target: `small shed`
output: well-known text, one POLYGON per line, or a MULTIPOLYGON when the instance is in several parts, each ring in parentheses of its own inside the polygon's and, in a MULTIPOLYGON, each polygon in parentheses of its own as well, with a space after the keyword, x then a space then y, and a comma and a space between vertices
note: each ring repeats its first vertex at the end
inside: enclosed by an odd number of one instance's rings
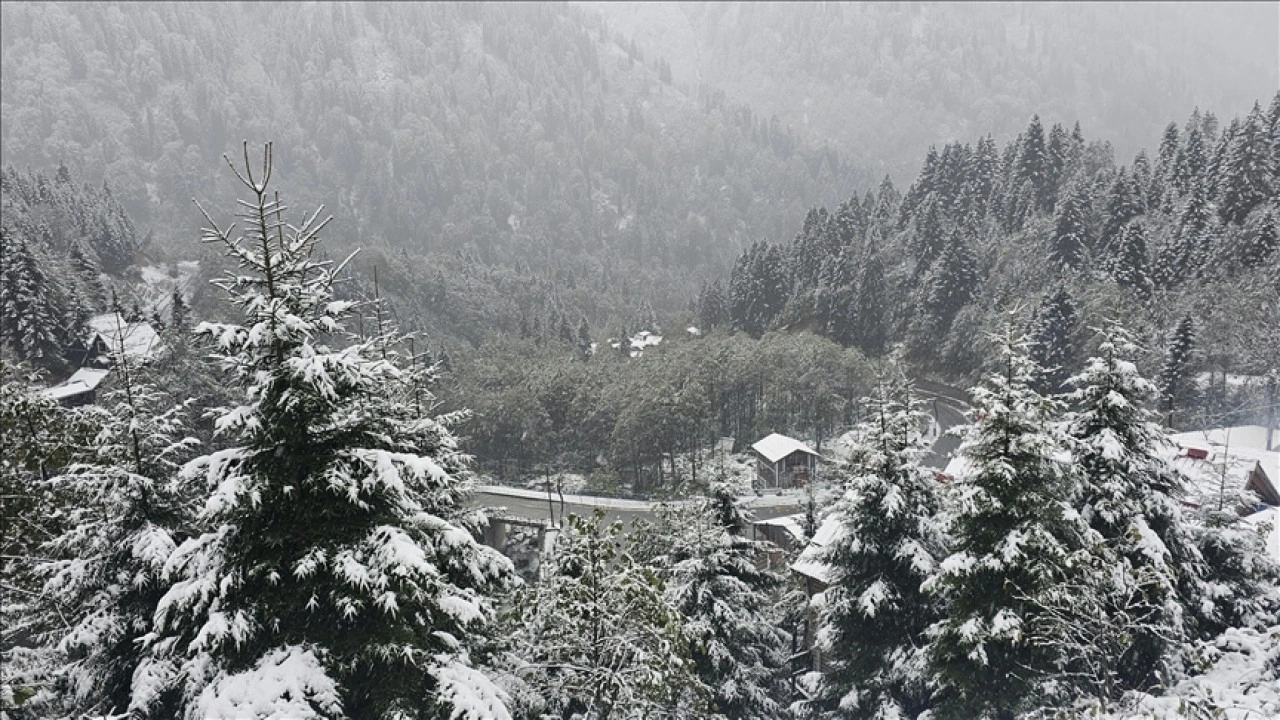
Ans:
POLYGON ((94 368, 80 368, 69 379, 60 384, 45 390, 46 396, 55 400, 65 407, 74 407, 96 403, 96 388, 108 374, 110 370, 94 368))
POLYGON ((752 448, 756 457, 758 486, 768 488, 783 488, 800 487, 812 481, 816 475, 819 454, 801 441, 777 433, 773 433, 754 444, 752 448))

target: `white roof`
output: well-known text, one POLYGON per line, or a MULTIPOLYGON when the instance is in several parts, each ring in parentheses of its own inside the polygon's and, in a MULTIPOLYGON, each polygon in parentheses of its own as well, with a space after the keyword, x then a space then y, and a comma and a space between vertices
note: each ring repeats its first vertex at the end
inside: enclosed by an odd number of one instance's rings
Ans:
POLYGON ((832 513, 822 523, 809 543, 791 567, 794 572, 817 580, 824 583, 829 584, 831 580, 831 567, 818 559, 821 552, 835 542, 843 534, 844 530, 838 515, 832 513))
POLYGON ((96 388, 107 375, 110 370, 93 368, 80 368, 65 382, 45 390, 45 395, 53 399, 58 400, 89 392, 96 388))
POLYGON ((777 433, 773 433, 754 444, 751 448, 771 462, 776 462, 790 455, 795 452, 800 451, 811 455, 818 456, 816 452, 800 441, 777 433))
POLYGON ((1183 453, 1170 459, 1174 468, 1187 479, 1187 495, 1184 500, 1189 504, 1198 507, 1215 501, 1217 497, 1225 492, 1228 498, 1243 497, 1252 473, 1259 467, 1257 461, 1230 456, 1218 455, 1203 459, 1192 458, 1183 453))
POLYGON ((804 513, 799 513, 760 520, 755 520, 752 524, 758 526, 769 526, 780 527, 789 531, 797 540, 802 540, 804 536, 803 527, 801 523, 804 513))
POLYGON ((648 331, 642 331, 629 338, 630 347, 636 350, 641 350, 646 347, 659 345, 663 340, 662 336, 653 334, 648 331))
POLYGON ((1280 562, 1280 508, 1271 507, 1242 518, 1242 521, 1264 530, 1264 526, 1270 526, 1266 529, 1265 544, 1268 553, 1275 561, 1280 562))
MULTIPOLYGON (((1199 448, 1215 453, 1224 453, 1234 457, 1249 460, 1256 460, 1272 485, 1280 490, 1280 450, 1267 451, 1263 449, 1265 442, 1265 429, 1260 426, 1241 426, 1207 431, 1199 431, 1173 434, 1168 437, 1176 445, 1183 448, 1199 448)), ((1280 431, 1276 431, 1275 437, 1280 439, 1280 431)))
MULTIPOLYGON (((1264 451, 1268 450, 1266 444, 1267 428, 1259 425, 1238 426, 1172 434, 1169 439, 1185 446, 1206 447, 1210 444, 1215 445, 1227 445, 1233 451, 1238 448, 1245 448, 1264 451)), ((1280 452, 1280 431, 1274 431, 1273 438, 1274 452, 1280 452)))
POLYGON ((973 464, 968 458, 961 456, 957 456, 950 459, 943 471, 943 474, 954 480, 957 480, 965 478, 972 474, 974 468, 973 464))
POLYGON ((147 322, 129 323, 115 313, 109 313, 91 317, 87 322, 90 331, 89 342, 100 336, 112 354, 120 352, 122 339, 125 356, 132 359, 146 359, 161 350, 163 346, 154 328, 147 322))

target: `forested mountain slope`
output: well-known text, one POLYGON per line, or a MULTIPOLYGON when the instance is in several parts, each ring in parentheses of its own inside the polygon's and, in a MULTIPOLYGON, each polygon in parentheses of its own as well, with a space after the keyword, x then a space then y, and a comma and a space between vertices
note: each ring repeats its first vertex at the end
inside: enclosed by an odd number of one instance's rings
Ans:
POLYGON ((1148 353, 1143 359, 1147 372, 1161 375, 1164 411, 1179 410, 1178 424, 1188 424, 1187 409, 1218 413, 1203 421, 1260 421, 1257 403, 1228 406, 1226 375, 1261 377, 1280 372, 1275 349, 1280 346, 1280 205, 1280 96, 1226 123, 1196 109, 1183 125, 1169 123, 1150 155, 1142 150, 1128 162, 1116 159, 1108 142, 1088 142, 1079 127, 1044 126, 1038 117, 1001 150, 991 137, 929 149, 920 173, 903 194, 886 181, 876 193, 857 194, 833 210, 811 209, 790 244, 757 243, 739 258, 727 282, 707 285, 699 301, 702 328, 729 327, 757 335, 770 328, 811 329, 875 355, 900 342, 918 369, 970 380, 987 361, 984 338, 1014 312, 1033 334, 1039 363, 1055 370, 1044 386, 1055 390, 1082 358, 1093 329, 1119 319, 1138 332, 1148 353), (1212 373, 1213 387, 1198 399, 1193 373, 1212 373))
POLYGON ((1280 16, 1275 3, 1233 4, 1230 13, 1213 3, 756 3, 752 2, 628 3, 587 3, 606 18, 615 32, 668 62, 677 85, 715 87, 765 113, 772 113, 822 138, 828 138, 859 161, 904 181, 916 170, 919 154, 928 146, 992 133, 1001 142, 1016 135, 1033 112, 1050 122, 1080 122, 1128 156, 1144 145, 1169 119, 1196 105, 1232 115, 1246 112, 1253 99, 1271 94, 1280 84, 1280 16))
POLYGON ((810 148, 781 123, 756 117, 748 109, 688 97, 613 41, 613 34, 596 16, 564 5, 386 4, 375 5, 93 4, 39 5, 5 2, 0 18, 3 57, 0 143, 6 164, 48 171, 64 162, 75 176, 96 185, 104 181, 141 228, 154 229, 154 249, 190 256, 200 219, 193 196, 212 207, 230 200, 221 154, 239 155, 241 139, 275 141, 277 173, 300 208, 325 203, 346 246, 367 248, 357 269, 366 287, 369 266, 383 264, 383 293, 400 300, 404 317, 424 327, 475 336, 480 324, 515 331, 522 310, 543 324, 553 315, 623 323, 648 303, 660 310, 685 297, 699 277, 722 270, 750 239, 775 236, 809 204, 835 201, 834 191, 868 183, 836 153, 810 148))

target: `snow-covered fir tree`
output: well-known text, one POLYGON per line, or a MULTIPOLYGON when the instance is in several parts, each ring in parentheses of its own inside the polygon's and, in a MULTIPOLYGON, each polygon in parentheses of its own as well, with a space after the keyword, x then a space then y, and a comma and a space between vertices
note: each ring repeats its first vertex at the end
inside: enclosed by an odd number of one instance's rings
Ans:
POLYGON ((46 271, 35 250, 25 238, 15 238, 6 230, 0 227, 0 316, 0 344, 8 347, 22 358, 47 367, 61 364, 61 356, 67 335, 59 288, 46 271))
POLYGON ((765 544, 743 537, 750 523, 726 485, 716 485, 710 498, 696 500, 691 507, 671 513, 657 529, 665 548, 660 563, 666 577, 667 598, 681 615, 695 674, 710 690, 709 710, 725 717, 762 720, 778 717, 781 711, 782 676, 791 639, 781 628, 774 602, 785 581, 778 575, 757 565, 765 544))
POLYGON ((1196 346, 1196 331, 1194 319, 1188 314, 1181 318, 1171 335, 1164 356, 1164 360, 1159 379, 1160 408, 1167 413, 1166 424, 1172 426, 1175 411, 1181 406, 1186 394, 1190 392, 1186 378, 1190 370, 1196 346))
POLYGON ((540 718, 553 717, 610 720, 649 718, 669 713, 678 717, 693 715, 705 706, 706 688, 696 679, 680 615, 665 595, 663 581, 654 569, 634 560, 619 522, 606 526, 599 510, 590 521, 573 514, 556 539, 554 554, 541 581, 518 595, 513 608, 513 648, 505 663, 516 680, 514 696, 528 698, 529 707, 516 707, 519 717, 540 718))
POLYGON ((1108 679, 1111 693, 1132 689, 1148 690, 1167 677, 1164 666, 1170 651, 1189 636, 1183 606, 1198 607, 1207 599, 1198 596, 1204 563, 1182 519, 1183 480, 1161 453, 1168 441, 1146 404, 1155 396, 1156 386, 1138 373, 1134 360, 1139 351, 1127 332, 1116 325, 1103 331, 1096 355, 1069 381, 1075 390, 1068 397, 1077 409, 1067 415, 1066 428, 1074 442, 1073 455, 1081 483, 1078 507, 1083 518, 1098 535, 1109 571, 1100 577, 1106 612, 1137 621, 1125 630, 1126 647, 1105 647, 1114 677, 1108 679))
POLYGON ((1065 197, 1057 204, 1054 222, 1054 231, 1050 239, 1049 256, 1052 260, 1067 268, 1078 269, 1082 266, 1086 249, 1089 245, 1089 234, 1087 216, 1089 200, 1086 190, 1083 186, 1074 186, 1066 192, 1065 197))
POLYGON ((1040 370, 1029 357, 1029 338, 1016 333, 1010 324, 995 340, 995 369, 984 386, 973 389, 974 417, 956 454, 967 467, 955 480, 946 517, 952 540, 952 551, 924 586, 948 604, 947 617, 931 628, 930 660, 943 685, 957 696, 937 711, 945 718, 1011 718, 1047 691, 1046 682, 1067 660, 1052 643, 1039 642, 1031 633, 1038 619, 1037 607, 1076 573, 1089 528, 1069 504, 1074 492, 1066 454, 1067 441, 1053 423, 1061 402, 1034 392, 1032 385, 1040 370))
POLYGON ((243 391, 242 405, 224 410, 216 422, 220 434, 235 445, 190 461, 181 475, 204 488, 198 534, 179 545, 164 568, 171 587, 158 604, 147 656, 135 675, 131 711, 143 717, 506 718, 502 692, 477 670, 471 655, 493 615, 493 595, 513 577, 509 561, 471 536, 483 517, 461 505, 469 487, 466 467, 450 428, 453 418, 424 415, 412 403, 414 378, 396 362, 394 337, 357 338, 343 328, 357 307, 332 295, 341 266, 313 259, 324 222, 317 211, 296 227, 283 222, 284 207, 270 195, 271 147, 268 143, 260 176, 253 173, 245 148, 245 171, 236 175, 252 195, 244 209, 245 237, 234 237, 210 218, 205 240, 223 245, 241 269, 217 283, 244 314, 243 324, 199 324, 196 332, 214 339, 221 364, 243 391))
POLYGON ((831 573, 830 586, 814 601, 819 611, 818 642, 823 664, 818 694, 810 705, 815 716, 827 718, 869 718, 912 717, 929 708, 936 690, 925 659, 926 631, 940 617, 941 603, 920 588, 936 572, 938 559, 944 554, 944 539, 936 518, 940 508, 939 490, 933 473, 920 464, 928 445, 923 434, 929 422, 905 377, 882 382, 871 402, 870 420, 865 424, 847 492, 832 511, 840 524, 839 534, 822 556, 831 573))
POLYGON ((1076 305, 1067 288, 1065 285, 1059 287, 1042 302, 1033 324, 1032 358, 1044 371, 1036 386, 1044 392, 1056 392, 1062 389, 1062 385, 1069 375, 1072 350, 1075 345, 1076 326, 1078 321, 1076 305))
POLYGON ((187 436, 187 403, 177 404, 137 377, 121 351, 114 354, 117 388, 106 397, 105 410, 94 414, 102 423, 92 446, 93 458, 71 466, 49 483, 60 504, 61 533, 42 544, 44 560, 34 571, 43 581, 40 603, 34 608, 33 621, 39 645, 29 660, 37 671, 48 671, 32 679, 40 691, 30 704, 52 716, 121 715, 129 708, 133 675, 140 662, 139 642, 151 629, 154 609, 168 588, 163 576, 164 566, 185 532, 193 509, 184 489, 175 481, 178 465, 190 457, 197 441, 187 436))

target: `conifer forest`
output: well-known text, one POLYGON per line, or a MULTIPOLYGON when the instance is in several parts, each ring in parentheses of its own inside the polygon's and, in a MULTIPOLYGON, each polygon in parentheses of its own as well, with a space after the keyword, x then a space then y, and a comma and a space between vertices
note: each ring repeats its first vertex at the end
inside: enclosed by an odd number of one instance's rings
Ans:
POLYGON ((0 9, 0 720, 1187 720, 1280 718, 1280 7, 1274 3, 234 2, 12 2, 0 9))

